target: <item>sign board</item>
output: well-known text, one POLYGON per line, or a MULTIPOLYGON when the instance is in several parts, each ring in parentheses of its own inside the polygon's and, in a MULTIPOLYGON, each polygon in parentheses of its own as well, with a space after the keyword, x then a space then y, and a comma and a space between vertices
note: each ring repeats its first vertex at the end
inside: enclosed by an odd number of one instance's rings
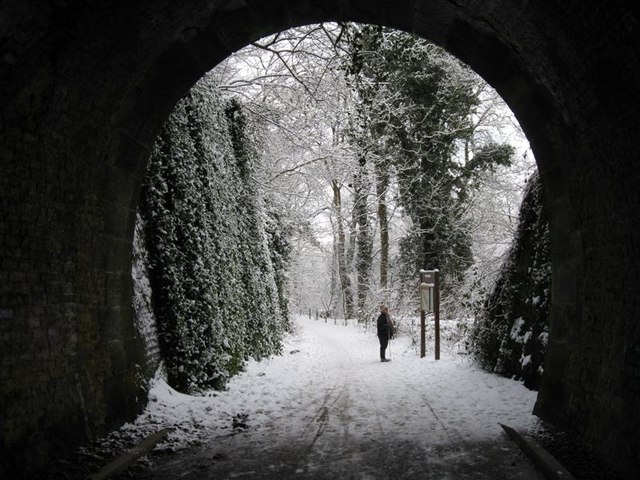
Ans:
POLYGON ((420 270, 420 283, 419 287, 420 295, 420 313, 421 317, 420 332, 420 356, 424 358, 426 350, 426 313, 429 311, 434 313, 434 330, 435 346, 434 351, 436 360, 440 360, 440 341, 439 308, 440 299, 439 290, 439 270, 420 270))
POLYGON ((420 309, 426 311, 433 311, 434 307, 434 292, 433 285, 426 283, 420 283, 420 309))
POLYGON ((422 270, 420 271, 421 279, 421 283, 425 283, 432 287, 435 285, 435 275, 436 271, 432 270, 426 271, 428 270, 422 270))
POLYGON ((423 273, 423 282, 429 284, 429 285, 433 285, 435 281, 435 276, 433 271, 428 271, 423 273))

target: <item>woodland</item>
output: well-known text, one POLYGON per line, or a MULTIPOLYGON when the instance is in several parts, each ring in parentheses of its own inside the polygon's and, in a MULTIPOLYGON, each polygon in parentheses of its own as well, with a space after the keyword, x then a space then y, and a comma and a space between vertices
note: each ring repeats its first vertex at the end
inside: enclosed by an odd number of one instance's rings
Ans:
POLYGON ((440 270, 442 315, 455 325, 458 346, 490 371, 524 379, 527 386, 536 389, 542 370, 550 289, 548 235, 543 196, 532 155, 518 122, 497 93, 467 66, 436 45, 410 34, 376 26, 351 24, 323 24, 297 28, 266 37, 235 53, 202 78, 176 106, 155 143, 140 207, 159 346, 171 385, 191 393, 224 386, 251 359, 280 353, 282 336, 290 327, 291 314, 356 321, 366 329, 373 322, 380 304, 388 304, 401 332, 413 336, 412 323, 418 308, 416 289, 419 269, 440 270))

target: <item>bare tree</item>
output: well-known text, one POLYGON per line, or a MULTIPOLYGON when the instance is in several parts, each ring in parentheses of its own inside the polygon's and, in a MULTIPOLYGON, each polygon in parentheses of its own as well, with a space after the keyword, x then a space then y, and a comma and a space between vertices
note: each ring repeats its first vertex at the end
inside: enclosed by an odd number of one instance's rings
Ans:
MULTIPOLYGON (((398 239, 407 232, 407 218, 393 213, 399 211, 398 198, 401 191, 397 177, 409 174, 395 158, 399 155, 427 156, 426 139, 412 138, 402 144, 389 142, 402 129, 408 130, 435 115, 435 104, 423 104, 420 115, 413 114, 399 92, 388 84, 370 85, 375 107, 367 112, 371 128, 364 130, 355 128, 362 99, 344 72, 351 53, 347 42, 350 25, 324 24, 297 28, 261 39, 230 57, 214 71, 223 92, 240 98, 252 114, 253 128, 260 132, 263 163, 257 179, 263 189, 271 192, 298 221, 313 254, 306 250, 304 255, 325 256, 326 281, 339 286, 340 295, 330 295, 328 301, 318 292, 317 305, 339 302, 346 318, 364 310, 373 290, 385 301, 396 286, 392 283, 391 258, 398 253, 398 239), (369 276, 373 264, 379 265, 379 276, 369 276)), ((512 179, 501 169, 472 178, 474 183, 459 183, 458 194, 469 198, 459 216, 472 231, 474 255, 491 256, 491 246, 508 240, 506 208, 517 209, 509 203, 523 186, 513 186, 512 179), (513 188, 513 194, 496 194, 496 190, 513 188)), ((452 144, 452 155, 460 172, 471 168, 476 153, 495 140, 502 141, 513 129, 513 117, 496 93, 467 68, 460 67, 457 77, 473 88, 480 101, 465 129, 464 141, 452 144)), ((414 181, 430 182, 434 192, 441 188, 443 180, 418 172, 414 181)), ((428 232, 440 223, 435 210, 432 223, 411 225, 415 232, 428 232)), ((453 135, 463 125, 447 124, 447 131, 435 132, 440 136, 453 135)), ((361 60, 368 63, 376 52, 372 49, 361 53, 361 60)), ((452 84, 447 86, 454 95, 459 86, 452 84)), ((429 196, 425 194, 422 201, 429 202, 429 196)))

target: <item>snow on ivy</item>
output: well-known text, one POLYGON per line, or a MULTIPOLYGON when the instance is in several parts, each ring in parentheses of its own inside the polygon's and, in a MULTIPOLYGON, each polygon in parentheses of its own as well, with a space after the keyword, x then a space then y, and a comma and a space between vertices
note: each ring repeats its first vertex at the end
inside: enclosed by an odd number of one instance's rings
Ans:
POLYGON ((239 103, 222 99, 209 78, 204 77, 178 104, 163 128, 154 146, 143 191, 141 213, 145 222, 150 258, 150 277, 154 295, 160 345, 170 384, 187 393, 213 388, 222 388, 231 376, 241 371, 249 357, 259 359, 280 351, 282 335, 289 325, 282 306, 286 305, 285 272, 287 265, 286 241, 272 242, 280 226, 275 218, 267 221, 268 213, 254 177, 257 155, 247 131, 245 118, 239 103), (281 253, 271 251, 280 247, 281 253))

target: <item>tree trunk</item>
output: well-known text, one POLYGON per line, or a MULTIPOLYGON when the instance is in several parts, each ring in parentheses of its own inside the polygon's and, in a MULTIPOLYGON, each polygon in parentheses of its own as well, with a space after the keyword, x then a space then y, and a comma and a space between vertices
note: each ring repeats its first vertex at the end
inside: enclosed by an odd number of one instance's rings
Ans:
POLYGON ((389 184, 389 178, 388 167, 383 159, 376 164, 376 192, 378 205, 377 208, 377 213, 380 230, 380 286, 382 290, 386 290, 388 283, 389 242, 388 223, 388 214, 386 200, 386 194, 389 184))
POLYGON ((338 270, 341 288, 344 301, 345 318, 353 318, 353 298, 351 288, 351 282, 347 270, 345 262, 345 240, 344 225, 342 215, 342 210, 340 185, 336 179, 332 180, 333 200, 333 204, 336 217, 336 228, 337 228, 335 244, 335 248, 338 264, 338 270))
POLYGON ((357 278, 357 313, 359 321, 364 321, 369 287, 372 258, 372 241, 369 222, 368 202, 369 184, 367 176, 366 163, 364 156, 359 159, 359 167, 354 177, 354 219, 357 227, 356 238, 356 253, 355 262, 357 278))

